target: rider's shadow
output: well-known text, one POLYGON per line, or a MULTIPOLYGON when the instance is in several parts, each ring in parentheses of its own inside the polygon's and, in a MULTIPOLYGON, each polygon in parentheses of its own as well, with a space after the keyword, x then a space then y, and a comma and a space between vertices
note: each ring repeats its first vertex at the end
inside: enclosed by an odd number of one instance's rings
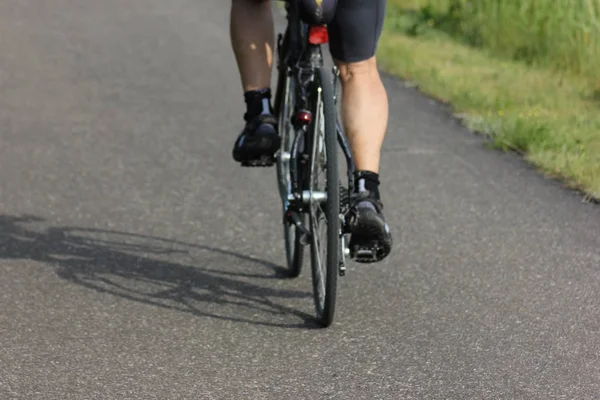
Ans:
POLYGON ((113 231, 67 227, 45 227, 41 218, 30 216, 20 217, 0 215, 0 259, 28 259, 52 265, 59 277, 100 292, 151 305, 190 313, 199 316, 271 326, 313 328, 317 327, 312 316, 283 304, 300 298, 310 300, 310 292, 288 289, 279 289, 274 279, 282 278, 285 272, 283 268, 265 261, 226 250, 185 243, 173 240, 113 231), (293 318, 300 319, 300 323, 289 323, 293 318))

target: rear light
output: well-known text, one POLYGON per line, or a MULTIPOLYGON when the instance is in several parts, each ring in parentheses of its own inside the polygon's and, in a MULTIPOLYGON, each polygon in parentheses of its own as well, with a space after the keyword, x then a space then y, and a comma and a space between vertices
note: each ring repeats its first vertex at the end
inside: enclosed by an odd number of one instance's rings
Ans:
POLYGON ((309 29, 308 39, 309 43, 315 45, 319 45, 323 44, 328 43, 328 31, 325 25, 319 26, 311 26, 309 29))

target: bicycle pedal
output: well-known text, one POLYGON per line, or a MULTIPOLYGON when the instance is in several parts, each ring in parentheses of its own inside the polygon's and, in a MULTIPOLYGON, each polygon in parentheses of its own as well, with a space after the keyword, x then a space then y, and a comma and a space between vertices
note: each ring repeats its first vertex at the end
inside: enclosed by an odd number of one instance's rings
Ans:
POLYGON ((270 167, 274 165, 275 161, 274 157, 270 156, 261 156, 260 158, 242 161, 241 163, 242 167, 270 167))
POLYGON ((378 257, 378 248, 376 245, 372 247, 360 246, 354 246, 352 253, 352 257, 356 262, 363 263, 374 263, 380 261, 378 257))

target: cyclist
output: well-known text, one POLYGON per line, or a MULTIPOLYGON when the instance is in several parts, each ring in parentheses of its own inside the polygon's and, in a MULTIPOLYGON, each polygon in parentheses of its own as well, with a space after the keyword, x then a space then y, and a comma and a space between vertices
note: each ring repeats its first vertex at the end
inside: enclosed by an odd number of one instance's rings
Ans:
MULTIPOLYGON (((339 69, 342 88, 342 122, 355 160, 357 191, 352 198, 350 217, 351 240, 349 246, 369 250, 378 249, 373 259, 356 261, 371 262, 380 261, 390 253, 392 244, 391 233, 382 213, 383 208, 379 192, 379 173, 380 153, 388 123, 388 98, 377 68, 375 53, 383 24, 386 0, 338 0, 333 18, 328 25, 330 54, 339 69)), ((246 124, 233 147, 233 159, 240 162, 273 155, 281 145, 277 130, 277 121, 273 114, 270 89, 272 64, 274 60, 274 26, 270 0, 232 0, 230 19, 230 32, 233 51, 236 58, 247 108, 244 117, 246 124)), ((320 5, 330 0, 315 1, 320 5)))

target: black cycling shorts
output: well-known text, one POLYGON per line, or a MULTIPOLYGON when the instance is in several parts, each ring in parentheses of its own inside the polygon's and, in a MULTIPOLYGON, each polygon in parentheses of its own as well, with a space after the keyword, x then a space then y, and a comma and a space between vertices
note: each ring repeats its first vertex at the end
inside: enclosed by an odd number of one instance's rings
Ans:
POLYGON ((328 26, 329 36, 329 45, 331 54, 334 59, 343 62, 356 62, 365 60, 374 57, 382 30, 385 16, 386 0, 338 0, 336 15, 328 26))

